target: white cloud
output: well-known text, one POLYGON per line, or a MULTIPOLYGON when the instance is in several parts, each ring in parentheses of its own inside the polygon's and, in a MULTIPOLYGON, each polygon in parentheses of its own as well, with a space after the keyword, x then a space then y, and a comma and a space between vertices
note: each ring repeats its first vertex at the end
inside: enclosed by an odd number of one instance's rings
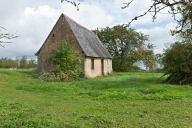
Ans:
POLYGON ((38 9, 35 10, 34 8, 28 7, 25 8, 25 13, 24 11, 25 16, 39 16, 46 17, 50 18, 55 16, 55 15, 59 13, 59 11, 55 9, 50 7, 47 5, 41 5, 43 6, 39 6, 38 9))
MULTIPOLYGON (((0 48, 0 57, 8 57, 25 56, 29 56, 34 57, 35 52, 38 50, 46 38, 48 34, 57 20, 60 14, 63 13, 67 15, 89 29, 102 28, 100 27, 113 26, 119 24, 125 24, 129 22, 131 18, 142 13, 150 4, 149 0, 137 1, 127 9, 122 10, 121 8, 126 0, 106 0, 108 1, 100 0, 79 0, 81 3, 80 7, 80 11, 78 11, 71 5, 66 3, 62 4, 56 1, 38 0, 40 1, 32 0, 18 0, 17 2, 10 0, 0 1, 0 17, 2 17, 0 21, 0 25, 4 26, 14 34, 15 30, 20 37, 14 40, 14 43, 7 45, 6 48, 0 48), (11 9, 7 11, 7 8, 11 8, 11 9), (13 4, 9 4, 11 1, 13 4), (8 13, 2 13, 6 11, 8 13)), ((146 34, 148 34, 152 43, 156 45, 155 52, 161 52, 164 47, 164 43, 171 42, 174 40, 169 34, 170 26, 174 24, 171 22, 170 17, 166 15, 160 15, 159 19, 154 23, 151 22, 151 16, 147 15, 146 17, 142 18, 138 21, 134 22, 133 27, 138 29, 146 34)))
POLYGON ((175 25, 175 24, 171 22, 171 23, 168 24, 163 26, 158 26, 148 29, 142 29, 136 30, 144 33, 147 35, 149 35, 149 43, 150 43, 154 44, 155 48, 155 50, 154 48, 155 53, 162 53, 164 48, 168 47, 168 46, 174 42, 175 42, 176 38, 172 36, 170 36, 171 32, 170 34, 170 29, 176 26, 175 25))
POLYGON ((80 11, 75 11, 77 10, 72 7, 73 6, 63 5, 63 9, 60 11, 67 15, 73 19, 77 21, 84 26, 90 29, 94 29, 99 27, 105 27, 113 23, 114 21, 114 16, 110 15, 103 7, 95 5, 96 4, 90 3, 82 3, 80 7, 80 11))
POLYGON ((35 9, 35 8, 30 7, 26 7, 23 12, 17 16, 17 20, 14 20, 14 24, 11 22, 7 22, 7 27, 8 25, 11 30, 17 30, 17 35, 19 35, 19 37, 15 39, 14 38, 14 43, 7 45, 6 48, 0 48, 0 57, 16 57, 25 56, 34 57, 35 52, 37 51, 45 39, 52 27, 56 21, 58 17, 56 16, 60 13, 58 11, 46 5, 42 5, 35 9))

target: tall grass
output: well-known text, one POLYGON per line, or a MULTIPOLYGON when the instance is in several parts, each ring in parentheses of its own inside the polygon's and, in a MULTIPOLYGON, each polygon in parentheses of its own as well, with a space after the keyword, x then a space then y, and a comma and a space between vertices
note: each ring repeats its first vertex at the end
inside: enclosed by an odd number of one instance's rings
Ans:
POLYGON ((5 128, 29 127, 34 128, 54 128, 58 127, 75 128, 84 128, 88 127, 103 128, 113 128, 122 127, 135 128, 147 127, 151 128, 156 127, 161 128, 168 128, 183 127, 190 128, 192 125, 192 88, 190 85, 186 86, 177 86, 160 83, 156 80, 163 74, 159 73, 141 73, 143 72, 135 73, 115 73, 111 76, 95 78, 96 79, 83 79, 78 81, 64 82, 45 82, 38 79, 31 70, 12 70, 0 69, 0 127, 5 128))

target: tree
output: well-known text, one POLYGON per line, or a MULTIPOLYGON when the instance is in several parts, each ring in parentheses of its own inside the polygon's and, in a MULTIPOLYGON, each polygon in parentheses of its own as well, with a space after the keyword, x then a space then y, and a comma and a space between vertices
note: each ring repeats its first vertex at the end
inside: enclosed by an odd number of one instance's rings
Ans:
POLYGON ((163 66, 162 60, 163 56, 163 54, 156 54, 155 57, 156 62, 159 68, 162 68, 163 66))
MULTIPOLYGON (((173 19, 176 21, 177 25, 175 29, 173 27, 172 31, 172 35, 179 35, 184 40, 181 42, 177 42, 167 49, 163 55, 164 56, 156 56, 156 58, 157 62, 161 65, 163 65, 165 71, 165 75, 169 75, 166 81, 169 83, 178 83, 182 84, 187 83, 192 83, 191 77, 192 75, 191 70, 192 64, 191 59, 192 61, 192 51, 191 47, 192 41, 192 0, 150 0, 151 4, 148 9, 139 15, 134 17, 133 18, 127 25, 128 27, 134 21, 151 13, 153 21, 155 21, 158 15, 159 14, 163 11, 167 10, 168 14, 172 15, 173 19)), ((102 36, 100 36, 100 37, 103 42, 107 41, 111 41, 108 45, 105 44, 111 53, 114 57, 115 66, 117 65, 123 67, 122 63, 130 65, 134 63, 133 62, 137 60, 133 55, 142 58, 140 54, 145 55, 146 59, 147 60, 148 60, 146 56, 147 55, 153 54, 149 51, 144 50, 144 51, 140 50, 140 52, 132 52, 132 55, 131 55, 127 58, 120 56, 116 56, 119 51, 122 48, 118 45, 120 45, 124 48, 124 44, 120 44, 117 45, 118 40, 113 40, 115 39, 114 37, 112 41, 110 36, 107 36, 107 31, 102 38, 102 36), (114 45, 112 42, 115 42, 114 45)), ((122 8, 123 9, 128 8, 135 0, 131 0, 127 2, 126 2, 122 8)), ((152 57, 151 62, 152 63, 146 63, 149 61, 144 61, 145 65, 149 67, 154 64, 154 57, 152 57)), ((108 30, 109 35, 110 35, 111 31, 108 30)))
POLYGON ((17 68, 17 62, 14 60, 6 58, 1 58, 0 61, 0 68, 17 68))
POLYGON ((76 6, 77 11, 79 11, 79 7, 80 3, 75 2, 77 1, 67 0, 61 0, 61 3, 66 2, 72 4, 75 8, 76 6))
POLYGON ((19 62, 19 68, 27 68, 28 64, 27 57, 23 56, 19 62))
POLYGON ((119 25, 111 28, 109 27, 103 29, 97 30, 96 29, 96 33, 100 39, 104 44, 110 53, 113 57, 113 67, 115 71, 129 71, 133 69, 134 69, 134 63, 141 60, 144 61, 145 65, 150 68, 153 67, 150 62, 153 55, 152 45, 150 45, 146 46, 144 42, 148 40, 148 36, 144 35, 143 33, 137 32, 133 29, 126 27, 128 26, 123 25, 119 25))
POLYGON ((165 74, 166 75, 168 75, 168 78, 165 80, 169 83, 178 84, 185 84, 192 83, 192 52, 191 54, 192 48, 192 43, 190 42, 186 42, 182 41, 184 42, 177 42, 172 45, 171 46, 170 48, 166 49, 164 54, 163 57, 162 62, 164 66, 165 74))
MULTIPOLYGON (((143 14, 136 16, 132 19, 128 25, 129 25, 134 21, 139 19, 139 18, 144 16, 148 14, 148 13, 152 14, 152 17, 153 21, 156 19, 157 15, 163 11, 164 10, 168 9, 168 14, 172 15, 177 24, 177 27, 171 31, 173 35, 177 35, 181 37, 183 41, 181 42, 177 42, 167 49, 164 54, 162 59, 162 63, 164 67, 165 73, 165 75, 168 75, 168 77, 165 81, 169 83, 181 84, 192 83, 192 77, 191 79, 192 73, 191 74, 192 61, 191 63, 192 55, 192 51, 191 47, 192 43, 192 0, 152 0, 151 6, 149 6, 148 10, 143 13, 143 14)), ((122 8, 127 8, 134 0, 131 1, 126 3, 125 2, 125 6, 122 8)))
POLYGON ((145 49, 141 51, 137 51, 141 53, 138 54, 141 54, 140 57, 141 55, 141 59, 140 59, 143 63, 146 69, 147 70, 152 71, 157 67, 157 63, 155 59, 155 55, 153 51, 154 50, 149 49, 145 49))

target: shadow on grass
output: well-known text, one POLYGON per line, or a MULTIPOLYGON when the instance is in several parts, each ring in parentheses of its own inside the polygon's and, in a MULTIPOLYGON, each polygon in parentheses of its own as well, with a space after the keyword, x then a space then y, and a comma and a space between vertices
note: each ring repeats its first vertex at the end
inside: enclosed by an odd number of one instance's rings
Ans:
MULTIPOLYGON (((180 99, 184 97, 185 97, 184 92, 186 90, 180 90, 179 88, 168 86, 163 86, 167 84, 158 83, 157 81, 159 77, 160 76, 155 74, 141 73, 125 73, 119 75, 117 74, 106 77, 101 78, 103 77, 92 79, 83 79, 79 81, 65 82, 43 82, 39 80, 33 81, 27 81, 24 83, 18 83, 21 84, 16 86, 16 90, 31 91, 29 92, 40 93, 48 93, 52 95, 55 95, 61 98, 65 99, 75 99, 84 98, 100 100, 101 99, 131 99, 154 100, 167 100, 180 99)), ((26 71, 28 72, 22 72, 32 77, 34 74, 31 72, 26 71)))
POLYGON ((94 89, 101 90, 113 88, 119 88, 136 87, 143 87, 151 85, 153 85, 157 84, 157 79, 155 78, 140 78, 134 77, 136 78, 126 78, 118 80, 113 79, 107 80, 101 80, 103 79, 97 80, 90 80, 75 82, 74 84, 80 88, 90 89, 94 89))
POLYGON ((18 70, 18 72, 19 72, 33 78, 38 78, 39 76, 39 75, 36 69, 27 69, 25 70, 18 70))
POLYGON ((100 97, 104 98, 108 97, 112 98, 121 97, 121 99, 127 98, 127 96, 132 95, 134 92, 134 96, 140 95, 155 94, 164 92, 164 90, 160 88, 161 89, 156 88, 155 85, 157 85, 154 78, 148 77, 150 78, 141 78, 135 77, 129 78, 128 76, 123 78, 122 78, 118 76, 111 76, 113 77, 98 78, 100 79, 83 80, 79 81, 59 83, 57 82, 48 83, 44 82, 40 84, 36 83, 30 83, 30 85, 23 84, 16 87, 16 90, 21 90, 35 92, 45 92, 58 94, 67 95, 73 97, 89 97, 96 98, 100 97), (116 80, 113 78, 116 78, 119 77, 119 78, 120 79, 116 80))

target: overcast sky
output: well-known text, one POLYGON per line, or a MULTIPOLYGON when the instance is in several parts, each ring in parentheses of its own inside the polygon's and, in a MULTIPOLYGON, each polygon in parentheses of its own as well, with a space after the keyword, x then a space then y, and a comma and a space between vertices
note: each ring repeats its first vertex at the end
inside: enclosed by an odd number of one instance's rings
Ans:
MULTIPOLYGON (((62 13, 67 15, 84 26, 90 29, 103 28, 103 27, 112 26, 120 24, 125 24, 129 22, 135 16, 141 13, 148 8, 151 0, 137 0, 127 9, 122 10, 123 3, 128 0, 79 0, 80 4, 80 10, 78 11, 71 5, 64 3, 61 4, 59 0, 0 0, 0 26, 4 27, 11 33, 17 33, 20 37, 13 40, 14 43, 6 45, 5 48, 0 47, 0 57, 16 57, 27 56, 30 58, 34 58, 34 54, 41 46, 61 14, 62 13)), ((160 14, 156 22, 152 22, 151 16, 149 15, 142 18, 138 21, 133 23, 131 27, 138 31, 142 32, 150 37, 150 43, 155 45, 154 53, 161 53, 165 47, 169 46, 175 39, 170 35, 170 28, 174 26, 175 24, 170 16, 165 13, 160 14)))

